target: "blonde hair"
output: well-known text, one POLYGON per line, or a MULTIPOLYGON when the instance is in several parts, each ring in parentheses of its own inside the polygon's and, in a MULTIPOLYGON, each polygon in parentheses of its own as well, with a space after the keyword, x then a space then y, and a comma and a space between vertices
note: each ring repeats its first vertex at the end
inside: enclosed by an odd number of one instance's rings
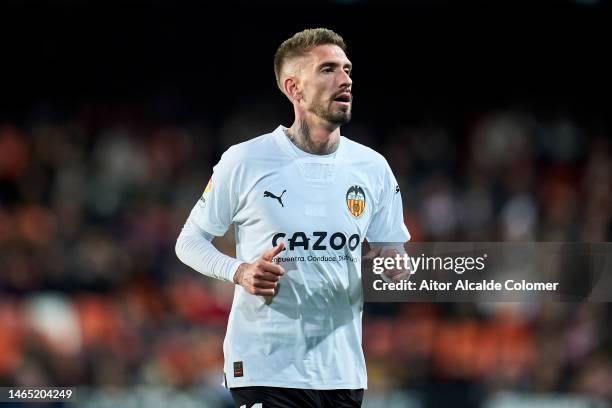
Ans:
POLYGON ((280 78, 283 66, 285 62, 293 58, 302 56, 315 47, 321 45, 331 44, 336 45, 346 52, 347 47, 342 37, 333 31, 325 28, 316 28, 314 29, 307 29, 297 33, 290 38, 286 40, 280 45, 275 54, 274 61, 274 68, 277 84, 282 91, 282 86, 280 82, 280 78))

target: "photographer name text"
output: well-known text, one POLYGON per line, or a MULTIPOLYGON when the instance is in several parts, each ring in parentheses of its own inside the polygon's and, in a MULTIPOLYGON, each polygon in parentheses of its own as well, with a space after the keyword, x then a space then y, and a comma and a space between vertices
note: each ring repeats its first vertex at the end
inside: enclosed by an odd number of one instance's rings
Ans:
POLYGON ((534 282, 523 280, 517 280, 509 279, 502 282, 493 280, 470 281, 465 279, 454 282, 442 282, 430 279, 417 282, 406 280, 395 282, 386 282, 381 279, 378 279, 373 282, 373 288, 377 291, 557 291, 558 282, 534 282))

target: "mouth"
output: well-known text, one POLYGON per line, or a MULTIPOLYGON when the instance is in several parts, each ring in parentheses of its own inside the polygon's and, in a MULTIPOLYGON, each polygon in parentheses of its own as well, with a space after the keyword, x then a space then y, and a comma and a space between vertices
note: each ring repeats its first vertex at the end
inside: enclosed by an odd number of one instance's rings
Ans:
POLYGON ((335 97, 332 101, 345 105, 350 105, 350 104, 352 100, 352 94, 349 92, 343 92, 335 97))

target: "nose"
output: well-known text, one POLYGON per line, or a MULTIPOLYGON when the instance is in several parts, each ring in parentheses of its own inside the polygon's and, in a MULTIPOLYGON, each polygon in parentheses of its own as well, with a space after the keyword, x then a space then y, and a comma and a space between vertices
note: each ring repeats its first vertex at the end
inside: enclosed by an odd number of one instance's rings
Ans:
POLYGON ((346 71, 342 70, 341 69, 342 74, 341 81, 341 86, 346 87, 351 86, 353 82, 350 76, 346 71))

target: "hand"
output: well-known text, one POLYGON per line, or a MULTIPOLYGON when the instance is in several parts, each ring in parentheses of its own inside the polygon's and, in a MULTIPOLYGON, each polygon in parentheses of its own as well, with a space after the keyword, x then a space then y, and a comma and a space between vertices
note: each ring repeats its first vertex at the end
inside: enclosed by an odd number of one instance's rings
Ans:
MULTIPOLYGON (((381 274, 381 278, 387 282, 391 282, 395 283, 409 279, 411 275, 411 272, 408 268, 408 270, 401 268, 387 269, 381 274)), ((381 256, 385 258, 395 258, 398 253, 397 249, 390 247, 383 247, 381 250, 381 256)))
POLYGON ((253 263, 244 263, 239 267, 234 276, 234 282, 240 285, 248 292, 255 295, 268 296, 273 296, 277 288, 280 277, 284 275, 285 271, 279 264, 272 263, 272 259, 284 249, 284 242, 280 242, 276 247, 274 247, 265 253, 253 263))
MULTIPOLYGON (((393 247, 372 247, 368 253, 361 259, 366 262, 366 267, 370 268, 374 258, 395 258, 398 253, 397 249, 393 247)), ((380 275, 383 280, 388 283, 392 282, 395 283, 409 279, 411 275, 411 271, 409 269, 397 268, 392 269, 385 269, 380 275)))

